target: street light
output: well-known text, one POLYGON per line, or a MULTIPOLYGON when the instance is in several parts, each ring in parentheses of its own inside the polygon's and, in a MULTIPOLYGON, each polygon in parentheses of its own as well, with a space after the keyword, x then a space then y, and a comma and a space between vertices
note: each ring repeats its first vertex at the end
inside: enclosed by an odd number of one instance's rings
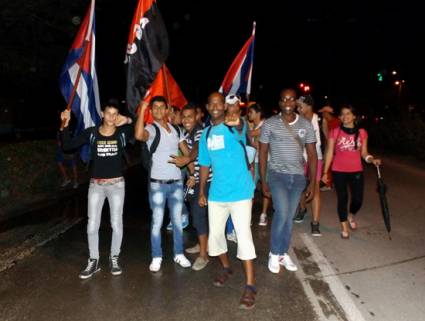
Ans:
POLYGON ((403 85, 405 82, 405 80, 396 80, 394 83, 394 85, 398 87, 398 96, 399 104, 401 104, 401 94, 403 85))

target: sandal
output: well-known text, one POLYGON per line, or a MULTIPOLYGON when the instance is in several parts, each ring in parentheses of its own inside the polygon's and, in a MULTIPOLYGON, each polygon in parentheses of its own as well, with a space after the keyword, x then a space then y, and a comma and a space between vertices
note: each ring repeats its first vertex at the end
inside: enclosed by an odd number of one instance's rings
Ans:
POLYGON ((250 287, 246 286, 242 295, 240 302, 239 308, 241 309, 248 310, 252 309, 255 305, 255 301, 256 291, 250 287))
POLYGON ((357 224, 355 220, 354 221, 354 217, 352 217, 348 219, 349 227, 350 229, 354 231, 355 230, 357 230, 357 224))
POLYGON ((225 282, 230 278, 233 274, 232 270, 228 269, 224 269, 223 272, 216 276, 213 282, 213 285, 217 287, 223 287, 225 282))
POLYGON ((340 235, 342 239, 349 239, 350 237, 348 232, 341 231, 340 235))

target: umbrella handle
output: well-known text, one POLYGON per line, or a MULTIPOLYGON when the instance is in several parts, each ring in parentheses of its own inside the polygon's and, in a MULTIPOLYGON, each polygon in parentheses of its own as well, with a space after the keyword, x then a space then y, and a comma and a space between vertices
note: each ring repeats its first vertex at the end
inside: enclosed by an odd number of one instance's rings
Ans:
POLYGON ((380 165, 378 165, 376 166, 378 178, 381 178, 380 167, 380 165))

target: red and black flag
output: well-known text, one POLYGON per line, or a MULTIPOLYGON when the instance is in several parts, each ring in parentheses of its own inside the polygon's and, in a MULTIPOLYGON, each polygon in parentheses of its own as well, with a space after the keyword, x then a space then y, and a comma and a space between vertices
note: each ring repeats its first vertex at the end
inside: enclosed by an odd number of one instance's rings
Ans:
POLYGON ((163 20, 158 8, 155 0, 139 0, 133 19, 130 30, 125 61, 127 68, 127 88, 126 92, 127 104, 129 110, 133 115, 137 107, 140 102, 145 96, 147 92, 168 56, 169 52, 169 44, 167 31, 163 20))

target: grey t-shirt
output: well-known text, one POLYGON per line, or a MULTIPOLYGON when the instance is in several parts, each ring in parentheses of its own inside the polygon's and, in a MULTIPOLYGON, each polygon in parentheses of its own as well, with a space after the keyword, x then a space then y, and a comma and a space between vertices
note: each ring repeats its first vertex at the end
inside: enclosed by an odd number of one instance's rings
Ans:
MULTIPOLYGON (((183 138, 183 134, 180 132, 180 138, 175 128, 168 122, 168 126, 172 132, 168 133, 159 123, 155 122, 160 130, 160 141, 156 150, 152 156, 151 178, 164 180, 177 179, 181 179, 182 177, 181 170, 176 165, 169 163, 170 155, 178 155, 179 149, 179 143, 183 138)), ((144 128, 149 132, 149 138, 147 142, 148 148, 150 148, 152 144, 156 134, 155 128, 152 125, 148 125, 144 128)))
MULTIPOLYGON (((283 121, 280 115, 276 115, 266 120, 261 128, 260 142, 269 144, 270 161, 268 163, 268 169, 280 173, 293 174, 299 174, 304 175, 304 163, 303 150, 299 144, 283 123, 283 121)), ((304 146, 308 143, 315 143, 316 141, 314 130, 311 122, 302 117, 297 114, 295 120, 289 124, 292 130, 300 139, 304 146)))

